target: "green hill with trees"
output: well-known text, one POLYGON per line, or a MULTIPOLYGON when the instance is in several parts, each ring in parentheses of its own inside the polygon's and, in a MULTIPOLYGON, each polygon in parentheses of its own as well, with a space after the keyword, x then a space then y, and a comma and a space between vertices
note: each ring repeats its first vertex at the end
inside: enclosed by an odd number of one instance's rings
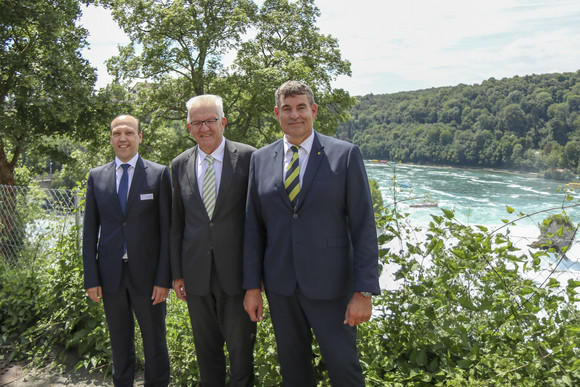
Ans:
POLYGON ((411 163, 513 169, 531 172, 542 172, 546 177, 567 178, 579 172, 580 144, 580 70, 573 73, 561 73, 520 76, 498 80, 491 78, 479 84, 437 88, 381 95, 366 95, 357 98, 359 103, 350 110, 351 118, 339 126, 337 132, 338 136, 359 145, 364 156, 370 159, 384 159, 411 163))

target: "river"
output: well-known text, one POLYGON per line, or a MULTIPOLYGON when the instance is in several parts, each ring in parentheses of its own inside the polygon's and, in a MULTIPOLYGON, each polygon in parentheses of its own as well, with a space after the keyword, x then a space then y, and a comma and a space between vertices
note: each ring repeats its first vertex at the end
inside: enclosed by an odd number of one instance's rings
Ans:
MULTIPOLYGON (((529 248, 529 244, 536 240, 540 234, 538 225, 551 214, 562 213, 562 206, 577 204, 580 197, 579 189, 571 193, 575 199, 570 202, 566 201, 565 182, 544 179, 536 175, 484 170, 382 163, 371 161, 365 161, 368 177, 378 182, 383 198, 385 207, 396 202, 400 211, 408 213, 408 220, 413 226, 426 227, 433 214, 442 215, 441 209, 454 210, 456 219, 464 224, 485 226, 490 230, 494 230, 504 225, 503 219, 514 220, 518 218, 517 213, 531 214, 550 209, 555 209, 518 221, 515 226, 510 226, 510 237, 513 243, 525 252, 529 248), (437 207, 412 207, 423 203, 437 203, 437 207), (512 214, 508 213, 507 206, 515 210, 512 214)), ((580 238, 577 236, 561 268, 573 277, 580 280, 580 238)), ((580 221, 580 206, 565 210, 576 226, 580 221)))

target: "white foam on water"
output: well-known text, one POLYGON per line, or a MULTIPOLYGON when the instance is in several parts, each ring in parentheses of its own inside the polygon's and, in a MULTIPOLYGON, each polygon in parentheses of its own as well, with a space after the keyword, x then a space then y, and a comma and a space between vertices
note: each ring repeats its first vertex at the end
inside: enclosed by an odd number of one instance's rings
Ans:
MULTIPOLYGON (((402 211, 410 213, 406 220, 413 226, 425 229, 434 216, 442 216, 442 209, 454 210, 457 221, 463 224, 486 226, 490 232, 495 231, 505 234, 508 228, 511 242, 519 249, 515 254, 529 256, 535 250, 529 246, 540 236, 538 225, 551 215, 561 213, 560 210, 541 212, 553 208, 557 208, 576 203, 564 201, 566 193, 558 192, 558 187, 562 187, 562 182, 546 180, 529 175, 505 175, 505 182, 501 173, 486 175, 483 171, 404 165, 395 169, 397 181, 410 184, 412 189, 396 193, 398 204, 402 211), (430 200, 438 201, 439 207, 409 208, 408 205, 419 201, 400 201, 409 197, 424 198, 427 194, 430 200), (507 228, 501 220, 513 221, 519 218, 519 212, 526 214, 539 213, 530 218, 521 219, 507 228), (511 214, 505 209, 509 206, 516 211, 511 214), (493 178, 486 181, 482 175, 493 178)), ((534 281, 541 281, 554 270, 560 283, 564 284, 567 279, 580 280, 580 240, 578 236, 564 258, 548 256, 543 264, 545 273, 538 274, 534 281)), ((393 202, 393 168, 388 166, 367 163, 367 171, 369 178, 377 180, 386 207, 393 202)), ((398 269, 397 265, 388 265, 384 270, 380 282, 383 289, 397 289, 400 281, 394 281, 393 274, 398 269)), ((580 223, 580 207, 565 210, 574 224, 580 223)), ((393 241, 392 249, 400 250, 399 241, 393 241)), ((426 239, 425 233, 415 233, 415 238, 426 239)), ((426 259, 421 264, 430 266, 430 260, 426 259)), ((577 201, 580 196, 574 193, 577 201)), ((415 244, 421 241, 410 241, 415 244)))

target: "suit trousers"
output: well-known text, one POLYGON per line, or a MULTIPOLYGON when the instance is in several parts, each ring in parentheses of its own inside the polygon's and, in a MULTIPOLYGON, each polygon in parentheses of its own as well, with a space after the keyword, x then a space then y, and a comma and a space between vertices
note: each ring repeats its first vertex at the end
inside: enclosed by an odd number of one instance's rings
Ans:
POLYGON ((224 351, 224 341, 230 358, 229 387, 248 387, 254 385, 253 350, 256 337, 256 323, 251 321, 243 306, 244 294, 231 296, 225 293, 220 285, 213 260, 210 285, 210 294, 206 296, 187 295, 188 308, 193 332, 195 348, 203 386, 212 387, 226 386, 226 363, 224 351))
POLYGON ((298 288, 296 294, 289 296, 284 296, 267 291, 267 295, 271 317, 275 333, 284 387, 316 387, 313 370, 312 330, 319 344, 332 386, 337 387, 342 386, 347 387, 364 386, 365 383, 357 353, 356 342, 357 329, 344 324, 346 309, 350 296, 334 300, 315 300, 305 297, 298 288))
POLYGON ((116 294, 103 293, 103 300, 106 318, 109 330, 113 357, 113 382, 116 387, 128 387, 133 386, 135 369, 135 354, 134 333, 135 329, 134 314, 137 318, 142 336, 145 359, 145 366, 144 385, 148 387, 167 387, 169 383, 170 373, 169 359, 166 338, 165 318, 166 314, 166 303, 152 305, 151 294, 143 294, 138 292, 133 285, 128 268, 129 263, 123 263, 123 270, 120 287, 116 294))

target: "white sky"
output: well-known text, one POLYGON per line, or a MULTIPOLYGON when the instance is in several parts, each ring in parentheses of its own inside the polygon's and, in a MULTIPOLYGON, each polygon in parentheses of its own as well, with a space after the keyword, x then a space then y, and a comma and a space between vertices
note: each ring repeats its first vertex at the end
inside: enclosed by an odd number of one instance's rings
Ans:
MULTIPOLYGON (((340 77, 332 86, 347 89, 351 95, 380 94, 437 87, 479 83, 491 77, 500 78, 555 72, 574 72, 580 69, 580 0, 329 0, 315 0, 321 12, 317 25, 323 34, 329 34, 338 39, 343 59, 351 61, 352 77, 340 77)), ((104 61, 117 53, 117 46, 128 44, 128 39, 104 9, 91 7, 85 11, 80 23, 91 32, 88 40, 91 48, 82 53, 98 70, 97 87, 103 87, 112 80, 106 72, 104 61)))

